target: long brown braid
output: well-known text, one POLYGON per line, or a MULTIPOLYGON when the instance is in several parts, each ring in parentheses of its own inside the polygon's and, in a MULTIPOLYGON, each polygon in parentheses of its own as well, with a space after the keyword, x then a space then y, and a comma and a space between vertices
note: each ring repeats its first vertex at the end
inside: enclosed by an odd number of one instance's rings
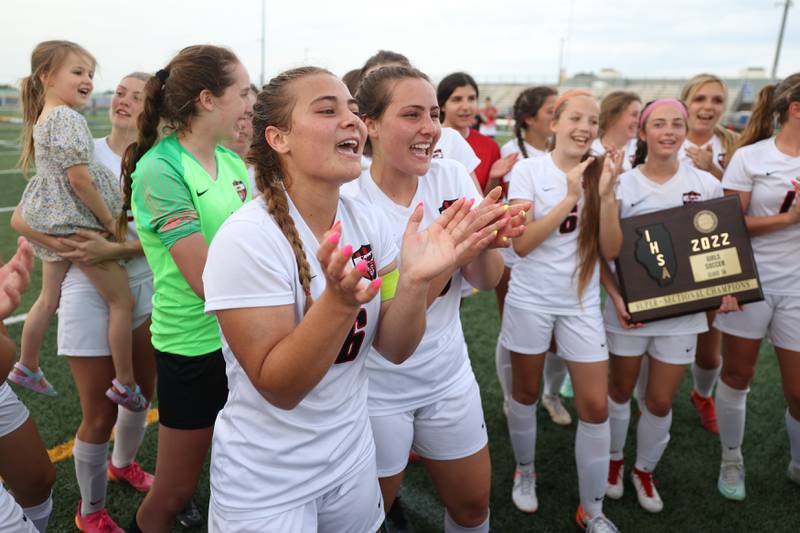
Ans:
POLYGON ((548 97, 558 95, 557 91, 551 87, 541 86, 527 88, 520 93, 515 101, 513 108, 514 128, 514 135, 520 152, 523 157, 528 159, 529 155, 525 146, 524 133, 527 127, 525 121, 527 118, 536 117, 539 111, 544 104, 548 97))
POLYGON ((277 224, 291 246, 298 266, 299 279, 306 297, 304 312, 308 312, 313 302, 311 291, 311 269, 298 231, 290 214, 286 189, 290 186, 281 165, 277 152, 267 143, 265 134, 267 127, 272 126, 285 131, 291 130, 291 116, 295 103, 295 98, 288 89, 292 83, 306 76, 318 74, 327 74, 333 76, 329 71, 316 67, 307 66, 285 71, 269 81, 258 95, 253 111, 253 139, 246 160, 254 167, 257 187, 264 198, 269 213, 277 224))

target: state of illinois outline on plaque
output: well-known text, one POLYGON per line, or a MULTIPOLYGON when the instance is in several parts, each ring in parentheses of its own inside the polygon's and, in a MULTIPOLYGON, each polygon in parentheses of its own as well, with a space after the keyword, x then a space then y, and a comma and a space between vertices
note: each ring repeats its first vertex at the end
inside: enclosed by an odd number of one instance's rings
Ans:
POLYGON ((683 206, 621 219, 623 242, 619 256, 615 261, 622 294, 633 322, 645 322, 719 308, 723 295, 733 294, 741 304, 764 299, 738 196, 733 195, 701 202, 690 202, 683 206))

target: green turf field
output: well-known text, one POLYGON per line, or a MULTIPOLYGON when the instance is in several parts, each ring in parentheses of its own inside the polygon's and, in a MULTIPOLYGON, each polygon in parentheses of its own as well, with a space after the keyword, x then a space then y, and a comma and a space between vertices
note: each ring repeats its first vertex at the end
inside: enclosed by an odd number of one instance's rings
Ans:
MULTIPOLYGON (((688 400, 689 380, 685 381, 675 404, 672 440, 656 473, 666 510, 652 516, 638 506, 632 486, 626 482, 626 494, 621 501, 606 501, 606 512, 624 532, 794 531, 800 515, 800 490, 784 477, 789 456, 787 436, 783 420, 785 408, 773 349, 765 344, 749 402, 748 425, 744 449, 749 469, 747 480, 748 499, 741 504, 724 500, 716 491, 719 457, 719 439, 703 431, 688 400)), ((494 349, 499 323, 493 294, 483 293, 466 300, 461 314, 474 369, 481 386, 485 416, 489 432, 493 469, 492 516, 493 531, 574 531, 573 516, 578 499, 573 450, 575 424, 566 428, 554 426, 540 408, 537 457, 539 512, 532 516, 517 512, 509 498, 514 465, 494 369, 494 349)), ((80 419, 78 399, 66 363, 55 356, 55 325, 51 327, 43 351, 43 366, 60 395, 56 400, 23 391, 17 391, 30 410, 48 449, 72 439, 80 419)), ((442 530, 442 507, 422 467, 412 464, 400 495, 418 532, 434 532, 442 530)), ((0 208, 16 205, 25 183, 20 173, 7 172, 15 167, 18 153, 14 145, 20 127, 0 122, 0 208)), ((54 510, 48 531, 57 532, 76 531, 72 519, 79 496, 71 458, 58 463, 54 510)), ((125 528, 142 497, 132 489, 109 483, 108 511, 125 528)), ((6 259, 12 251, 16 237, 9 227, 10 212, 0 212, 0 255, 6 259)), ((149 427, 138 459, 151 472, 155 465, 156 429, 149 427)), ((88 117, 94 133, 100 136, 109 130, 104 116, 88 117)), ((628 467, 633 466, 636 420, 633 415, 627 450, 628 467)), ((17 313, 25 312, 38 292, 39 273, 17 313)), ((205 509, 208 499, 208 478, 205 474, 198 490, 199 504, 205 509)), ((10 334, 18 341, 21 326, 10 326, 10 334)), ((567 403, 574 417, 572 403, 567 403)))

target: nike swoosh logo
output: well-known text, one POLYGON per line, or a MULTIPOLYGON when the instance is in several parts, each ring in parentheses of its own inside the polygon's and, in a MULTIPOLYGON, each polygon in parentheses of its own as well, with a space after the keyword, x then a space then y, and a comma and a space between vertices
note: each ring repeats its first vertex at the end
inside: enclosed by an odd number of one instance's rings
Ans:
POLYGON ((201 192, 202 191, 199 191, 197 192, 197 196, 199 197, 205 194, 210 189, 207 189, 201 192))
POLYGON ((556 188, 554 187, 556 186, 552 186, 550 187, 543 187, 542 191, 543 190, 545 192, 550 191, 556 188))
POLYGON ((633 207, 639 204, 645 200, 644 198, 641 199, 637 201, 631 203, 630 206, 633 207))
POLYGON ((768 171, 770 172, 766 172, 765 175, 766 176, 768 177, 774 174, 775 174, 776 171, 768 171))
POLYGON ((103 499, 102 498, 92 502, 90 500, 90 506, 94 506, 100 503, 103 499))

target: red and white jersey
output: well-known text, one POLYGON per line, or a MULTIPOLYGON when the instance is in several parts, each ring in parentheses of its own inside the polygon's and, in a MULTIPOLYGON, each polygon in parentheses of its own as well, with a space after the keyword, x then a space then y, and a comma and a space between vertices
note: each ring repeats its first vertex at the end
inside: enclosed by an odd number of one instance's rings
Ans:
MULTIPOLYGON (((800 157, 791 157, 778 150, 773 137, 736 150, 723 176, 722 185, 726 189, 751 193, 750 202, 746 215, 751 216, 770 216, 786 212, 797 202, 792 180, 800 180, 800 157)), ((783 229, 750 237, 760 278, 764 292, 781 295, 800 295, 800 233, 800 224, 795 224, 783 229)))
MULTIPOLYGON (((380 416, 411 410, 434 402, 452 391, 454 386, 468 387, 473 380, 459 313, 463 276, 457 271, 439 297, 427 308, 425 333, 417 349, 406 361, 399 365, 389 362, 373 349, 367 361, 369 373, 369 415, 380 416)), ((425 230, 449 205, 463 197, 474 198, 477 204, 481 199, 464 167, 453 160, 432 160, 429 172, 418 178, 417 190, 408 207, 396 203, 385 194, 372 179, 369 171, 364 172, 357 181, 358 189, 348 188, 347 194, 354 194, 380 212, 392 229, 395 245, 400 248, 407 223, 415 207, 423 201, 424 215, 419 230, 425 230)))
MULTIPOLYGON (((723 196, 722 184, 712 175, 685 163, 681 163, 676 174, 668 181, 662 184, 652 181, 641 172, 641 166, 622 174, 619 178, 616 192, 621 219, 681 206, 691 202, 711 200, 723 196)), ((700 333, 708 330, 706 314, 702 312, 695 314, 661 320, 645 324, 642 328, 626 330, 619 325, 612 300, 606 299, 604 311, 604 319, 608 330, 620 334, 634 336, 683 335, 700 333)), ((615 267, 611 264, 612 272, 615 267)))
MULTIPOLYGON (((283 410, 267 402, 254 386, 242 368, 223 333, 222 347, 226 365, 229 391, 227 403, 218 416, 214 430, 211 467, 211 487, 214 505, 226 516, 253 519, 287 511, 319 497, 361 470, 368 461, 374 461, 374 444, 368 419, 366 358, 377 329, 381 303, 377 297, 363 306, 336 361, 309 394, 293 410, 283 410)), ((228 218, 211 241, 203 277, 207 314, 227 309, 285 306, 293 306, 296 323, 302 321, 305 299, 292 247, 272 217, 268 214, 263 197, 257 197, 228 218)), ((342 243, 353 243, 352 263, 368 262, 367 276, 373 278, 397 258, 398 252, 385 217, 368 204, 347 198, 341 198, 335 220, 342 221, 342 243)), ((311 293, 317 300, 325 289, 326 279, 316 258, 319 242, 289 199, 290 213, 301 239, 312 274, 311 293)))
MULTIPOLYGON (((715 166, 722 170, 726 155, 721 139, 715 134, 708 142, 701 146, 702 149, 710 145, 712 149, 712 160, 715 166)), ((678 155, 680 161, 688 164, 694 166, 693 162, 686 153, 686 149, 690 147, 697 148, 698 146, 691 142, 687 138, 679 150, 678 155)))
MULTIPOLYGON (((579 264, 578 239, 580 228, 580 217, 583 199, 581 198, 566 219, 539 246, 517 261, 513 268, 506 301, 519 308, 561 315, 577 315, 592 307, 598 308, 600 302, 599 285, 599 264, 595 268, 593 276, 582 295, 578 294, 577 268, 579 264)), ((567 196, 567 176, 554 163, 551 154, 537 158, 524 160, 516 163, 510 174, 509 200, 525 200, 533 202, 533 219, 541 219, 567 196)))

